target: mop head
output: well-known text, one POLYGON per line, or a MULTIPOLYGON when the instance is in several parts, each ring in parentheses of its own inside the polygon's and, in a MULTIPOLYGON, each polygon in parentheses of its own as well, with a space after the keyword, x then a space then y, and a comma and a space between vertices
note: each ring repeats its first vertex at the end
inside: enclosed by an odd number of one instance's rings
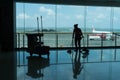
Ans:
POLYGON ((86 48, 83 48, 82 51, 84 53, 88 53, 90 51, 86 48))
POLYGON ((89 54, 89 50, 87 48, 83 48, 82 54, 83 54, 82 58, 86 58, 89 54))
POLYGON ((73 51, 69 49, 68 51, 67 49, 67 53, 71 54, 72 52, 73 51))

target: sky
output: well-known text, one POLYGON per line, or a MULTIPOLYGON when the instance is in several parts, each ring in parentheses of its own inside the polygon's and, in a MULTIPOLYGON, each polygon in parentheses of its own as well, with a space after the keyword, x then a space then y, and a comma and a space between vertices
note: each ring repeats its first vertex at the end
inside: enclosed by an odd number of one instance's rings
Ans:
POLYGON ((37 20, 37 16, 39 19, 39 26, 41 26, 41 25, 45 28, 64 28, 68 28, 72 29, 74 24, 78 24, 80 26, 78 27, 87 28, 93 28, 91 27, 100 28, 109 28, 110 30, 113 29, 120 29, 120 8, 118 7, 111 7, 93 6, 84 6, 66 5, 62 5, 44 4, 26 3, 16 3, 16 27, 23 27, 36 28, 38 23, 37 20), (42 19, 40 18, 42 15, 42 19))

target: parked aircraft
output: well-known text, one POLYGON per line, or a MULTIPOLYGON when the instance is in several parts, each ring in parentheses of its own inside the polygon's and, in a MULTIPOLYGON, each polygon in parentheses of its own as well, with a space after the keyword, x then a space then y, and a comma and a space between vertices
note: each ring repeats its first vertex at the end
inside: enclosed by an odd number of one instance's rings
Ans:
POLYGON ((92 27, 93 29, 92 28, 92 32, 93 33, 89 34, 89 39, 92 40, 100 39, 107 40, 114 40, 115 39, 115 35, 111 32, 107 31, 99 31, 94 29, 96 28, 92 27))

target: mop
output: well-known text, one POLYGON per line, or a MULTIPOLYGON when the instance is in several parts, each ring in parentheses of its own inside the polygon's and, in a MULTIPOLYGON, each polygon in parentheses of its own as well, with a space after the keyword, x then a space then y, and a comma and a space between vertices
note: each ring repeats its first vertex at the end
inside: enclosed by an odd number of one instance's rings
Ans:
MULTIPOLYGON (((72 49, 68 49, 67 52, 68 53, 70 54, 74 51, 72 49)), ((72 41, 70 45, 70 47, 71 45, 73 49, 73 39, 72 37, 72 41)))
POLYGON ((83 54, 82 58, 86 58, 89 54, 89 50, 85 47, 85 40, 83 38, 83 45, 82 54, 83 54))

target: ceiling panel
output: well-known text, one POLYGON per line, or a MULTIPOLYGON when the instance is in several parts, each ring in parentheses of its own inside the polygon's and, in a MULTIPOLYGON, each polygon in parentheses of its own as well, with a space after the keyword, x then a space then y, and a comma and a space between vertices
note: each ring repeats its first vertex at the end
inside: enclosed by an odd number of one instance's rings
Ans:
POLYGON ((56 4, 60 4, 73 5, 89 5, 92 6, 90 5, 95 6, 115 6, 113 7, 117 6, 115 7, 119 6, 120 8, 120 0, 13 0, 16 2, 21 2, 34 3, 43 3, 56 4))

